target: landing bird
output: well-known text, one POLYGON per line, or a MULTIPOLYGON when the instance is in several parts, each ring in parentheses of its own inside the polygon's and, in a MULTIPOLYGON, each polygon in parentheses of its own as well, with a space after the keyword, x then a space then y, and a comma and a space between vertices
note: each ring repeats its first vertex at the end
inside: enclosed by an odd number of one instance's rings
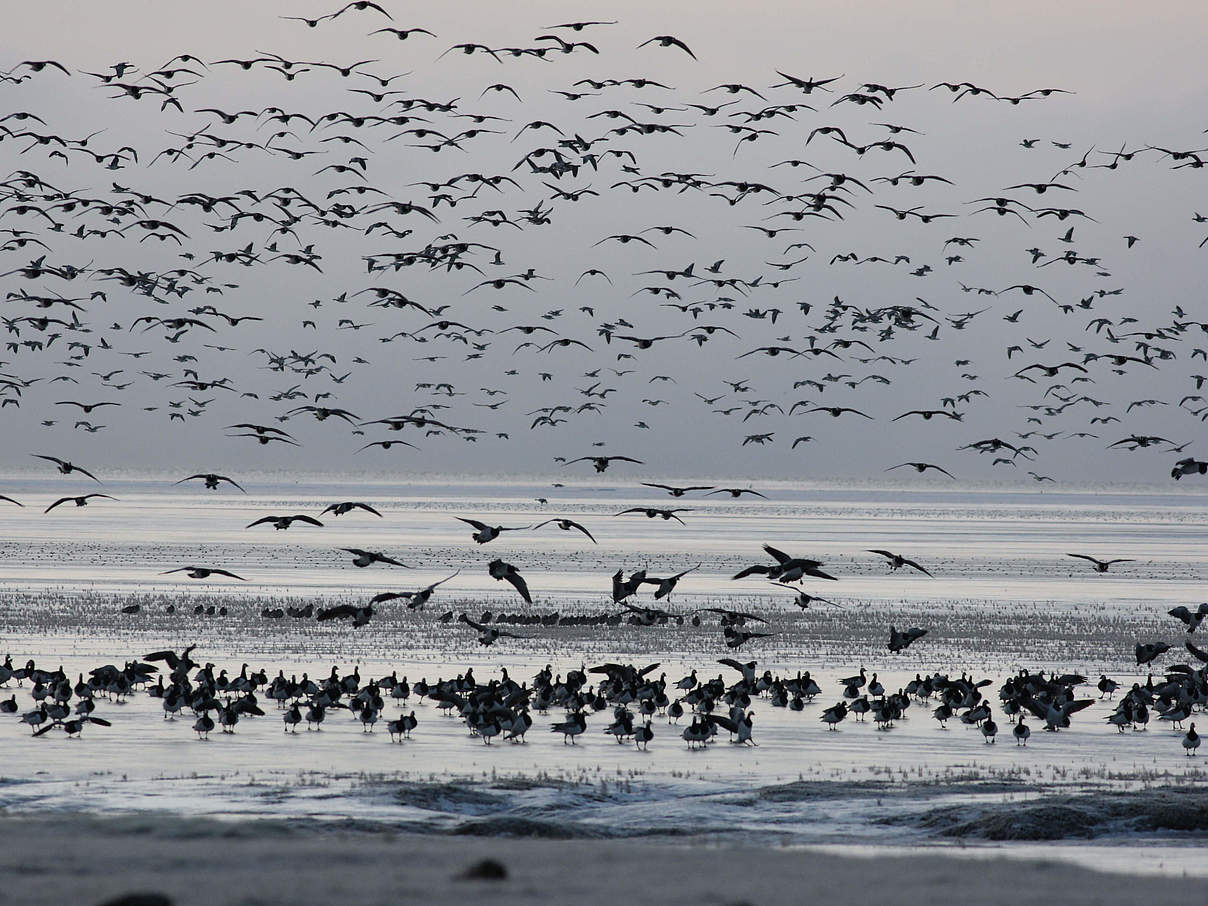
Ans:
POLYGON ((204 481, 204 487, 211 490, 218 489, 219 483, 224 481, 231 484, 243 492, 247 493, 244 488, 231 478, 213 473, 198 473, 182 479, 173 483, 178 485, 185 482, 192 480, 200 479, 204 481))
POLYGON ((265 516, 244 527, 249 528, 262 524, 272 524, 276 530, 288 530, 294 522, 298 522, 323 528, 323 523, 313 517, 302 514, 297 515, 265 516))
POLYGON ((697 565, 667 578, 650 577, 643 580, 644 583, 657 586, 656 590, 654 594, 654 599, 658 600, 669 595, 675 588, 679 580, 687 574, 700 568, 702 564, 697 565))
POLYGON ((366 503, 360 502, 347 501, 328 505, 319 515, 324 515, 330 512, 335 516, 345 515, 355 509, 361 509, 381 518, 382 514, 373 507, 366 503))
POLYGON ((691 512, 692 508, 665 509, 646 507, 632 507, 612 515, 619 516, 634 513, 640 513, 652 519, 660 516, 664 520, 674 519, 682 524, 686 523, 676 514, 679 512, 691 512))
POLYGON ((795 593, 794 604, 803 610, 808 609, 809 605, 814 602, 819 602, 838 607, 834 602, 808 593, 795 586, 780 582, 773 582, 772 584, 791 590, 795 593))
POLYGON ((88 503, 89 499, 101 498, 115 500, 118 498, 105 494, 94 493, 80 496, 69 496, 58 499, 47 507, 44 513, 48 513, 52 510, 61 505, 68 502, 74 502, 76 507, 85 507, 88 503))
POLYGON ((888 468, 884 471, 889 471, 904 467, 911 467, 917 472, 921 474, 930 469, 940 472, 950 478, 954 479, 954 476, 946 470, 937 465, 924 462, 906 462, 888 468))
POLYGON ((426 587, 414 592, 385 592, 377 594, 372 598, 370 603, 375 604, 387 601, 400 599, 407 600, 409 609, 419 609, 429 601, 435 589, 459 574, 460 570, 453 574, 426 587))
POLYGON ((374 613, 373 605, 363 605, 343 604, 335 607, 320 609, 315 617, 319 621, 328 621, 336 619, 352 619, 352 628, 359 628, 369 623, 374 613))
POLYGON ((381 563, 389 565, 393 565, 409 569, 412 568, 401 562, 377 552, 358 549, 339 549, 343 551, 354 555, 353 565, 357 567, 362 568, 368 567, 376 563, 381 563))
POLYGON ((1122 562, 1134 562, 1132 559, 1120 558, 1104 561, 1099 560, 1091 556, 1079 554, 1067 553, 1067 556, 1080 559, 1085 560, 1093 564, 1095 571, 1099 573, 1106 573, 1111 565, 1122 562))
POLYGON ((458 616, 459 621, 465 623, 479 633, 478 639, 479 645, 489 646, 500 638, 512 638, 519 639, 525 637, 500 630, 495 627, 482 624, 471 619, 463 613, 458 616))
POLYGON ((499 537, 503 532, 508 531, 529 530, 532 526, 507 527, 503 526, 491 526, 477 520, 460 517, 455 518, 471 526, 476 530, 472 535, 473 540, 479 544, 485 544, 499 537))
POLYGON ((533 531, 551 523, 556 524, 559 529, 566 531, 577 530, 590 539, 593 543, 597 543, 589 531, 582 525, 568 518, 553 518, 544 521, 531 527, 533 531))
POLYGON ((495 559, 488 564, 488 574, 497 580, 509 582, 527 603, 533 603, 526 583, 516 567, 499 559, 495 559))
POLYGON ((1135 656, 1137 665, 1139 666, 1153 662, 1172 647, 1170 644, 1163 642, 1157 642, 1153 643, 1137 643, 1135 647, 1135 656))
POLYGON ((907 648, 915 641, 927 634, 929 630, 918 628, 911 628, 899 632, 891 623, 890 628, 890 637, 887 648, 891 653, 899 653, 907 648))
POLYGON ((41 454, 30 454, 38 458, 56 463, 61 474, 68 475, 74 472, 79 472, 100 483, 100 480, 89 471, 70 462, 53 456, 41 454))
POLYGON ((1184 605, 1180 605, 1168 611, 1169 615, 1178 619, 1186 625, 1188 634, 1194 632, 1208 615, 1208 601, 1200 604, 1196 610, 1192 611, 1184 605))
POLYGON ((792 557, 786 553, 767 544, 763 544, 763 550, 775 559, 776 563, 771 565, 759 564, 747 567, 731 578, 735 580, 754 574, 764 575, 771 579, 783 582, 797 582, 806 575, 834 581, 836 578, 820 570, 821 561, 792 557))
POLYGON ((663 484, 644 482, 639 483, 644 486, 667 491, 673 497, 681 497, 690 492, 695 491, 709 491, 713 490, 713 486, 672 486, 663 484))
POLYGON ((615 461, 630 462, 636 464, 645 464, 641 461, 627 456, 613 455, 615 456, 585 456, 570 460, 564 463, 563 466, 567 466, 574 463, 582 461, 591 461, 597 473, 601 473, 605 472, 611 463, 615 461))
POLYGON ((224 569, 199 566, 185 566, 164 572, 160 575, 166 575, 181 572, 186 572, 190 578, 197 579, 206 579, 214 575, 227 577, 242 581, 248 581, 244 578, 224 569))
POLYGON ((893 572, 904 566, 908 566, 932 578, 932 574, 916 562, 901 555, 884 550, 874 549, 870 549, 868 552, 877 554, 887 558, 889 567, 893 572))

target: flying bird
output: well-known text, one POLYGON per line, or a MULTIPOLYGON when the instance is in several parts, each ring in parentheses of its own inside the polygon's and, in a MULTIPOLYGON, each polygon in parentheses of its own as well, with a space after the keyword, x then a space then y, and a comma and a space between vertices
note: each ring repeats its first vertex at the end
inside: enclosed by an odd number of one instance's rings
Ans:
POLYGON ((61 505, 69 502, 73 502, 77 508, 87 506, 90 499, 101 498, 115 500, 118 499, 106 494, 94 493, 78 496, 69 496, 60 498, 47 507, 44 513, 48 513, 52 510, 61 505))
POLYGON ((1106 573, 1113 564, 1124 562, 1134 562, 1133 560, 1125 558, 1119 558, 1105 561, 1097 559, 1091 556, 1081 554, 1067 553, 1067 556, 1088 561, 1092 564, 1095 571, 1099 573, 1106 573))
POLYGON ((908 566, 930 577, 933 575, 916 562, 901 555, 884 550, 875 549, 871 549, 867 552, 878 554, 886 558, 891 571, 895 571, 904 566, 908 566))

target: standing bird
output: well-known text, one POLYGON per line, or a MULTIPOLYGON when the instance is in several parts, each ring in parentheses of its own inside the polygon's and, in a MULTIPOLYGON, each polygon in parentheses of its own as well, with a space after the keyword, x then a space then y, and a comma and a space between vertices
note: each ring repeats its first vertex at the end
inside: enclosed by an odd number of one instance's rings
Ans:
POLYGON ((1195 755, 1201 743, 1201 739, 1195 728, 1195 723, 1191 723, 1187 732, 1181 742, 1187 756, 1195 755))
POLYGON ((986 716, 982 723, 981 728, 982 735, 984 736, 987 744, 994 744, 998 730, 998 726, 992 719, 990 715, 990 709, 986 708, 986 716))
POLYGON ((1026 746, 1027 741, 1031 734, 1030 728, 1025 724, 1023 714, 1021 713, 1018 721, 1013 728, 1012 733, 1017 742, 1017 746, 1026 746))

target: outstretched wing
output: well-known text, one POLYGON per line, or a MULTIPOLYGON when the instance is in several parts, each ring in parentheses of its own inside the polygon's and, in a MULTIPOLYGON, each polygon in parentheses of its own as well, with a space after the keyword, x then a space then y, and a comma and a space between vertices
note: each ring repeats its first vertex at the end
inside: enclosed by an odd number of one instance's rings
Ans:
POLYGON ((477 631, 482 632, 486 627, 482 624, 471 619, 463 613, 458 616, 458 620, 464 623, 477 631))
POLYGON ((516 590, 526 602, 531 604, 532 600, 526 583, 522 576, 517 572, 513 570, 504 577, 516 590))
POLYGON ((318 621, 328 621, 334 619, 346 618, 355 616, 357 609, 354 605, 348 604, 343 604, 333 607, 319 610, 316 617, 318 621))
POLYGON ((790 556, 784 552, 777 549, 767 544, 763 544, 763 550, 783 565, 791 560, 790 556))

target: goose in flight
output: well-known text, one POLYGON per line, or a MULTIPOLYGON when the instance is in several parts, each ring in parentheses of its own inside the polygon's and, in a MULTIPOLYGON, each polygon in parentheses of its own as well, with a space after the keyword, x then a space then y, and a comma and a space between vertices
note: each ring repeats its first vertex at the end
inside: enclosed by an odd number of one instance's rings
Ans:
POLYGON ((695 60, 697 58, 690 48, 682 40, 670 35, 657 35, 637 45, 638 49, 653 43, 657 42, 660 47, 676 47, 682 50, 695 60))
POLYGON ((488 574, 497 580, 509 582, 527 603, 531 605, 532 601, 527 584, 515 566, 496 558, 488 564, 488 574))
POLYGON ((256 520, 244 528, 250 528, 262 524, 272 524, 276 530, 288 530, 295 521, 323 528, 323 523, 313 517, 302 514, 295 515, 266 516, 256 520))
POLYGON ((901 653, 915 641, 927 634, 928 630, 915 627, 899 632, 891 623, 890 628, 890 638, 887 646, 889 651, 893 653, 901 653))
POLYGON ((79 472, 100 483, 100 479, 87 470, 69 461, 52 456, 43 454, 30 454, 36 457, 52 462, 56 464, 60 473, 66 475, 72 474, 74 472, 79 472))
POLYGON ((340 516, 348 513, 355 509, 362 509, 382 519, 382 514, 373 507, 365 503, 361 502, 346 501, 328 505, 319 515, 324 515, 330 512, 335 516, 340 516))
POLYGON ((408 608, 414 610, 420 608, 429 601, 435 589, 460 574, 459 570, 453 574, 443 579, 433 583, 417 591, 411 592, 385 592, 375 595, 371 600, 370 604, 378 604, 386 601, 403 599, 407 601, 408 608))
POLYGON ((821 561, 794 557, 765 543, 763 550, 776 560, 776 564, 758 564, 744 568, 732 578, 736 580, 755 574, 764 575, 770 579, 782 582, 796 582, 807 576, 831 580, 836 580, 834 576, 827 574, 821 570, 821 561))
POLYGON ((906 462, 888 468, 884 471, 891 471, 898 468, 907 467, 911 467, 917 472, 921 474, 925 472, 929 469, 935 470, 955 480, 954 476, 946 470, 937 465, 924 462, 906 462))
POLYGON ((693 491, 712 491, 714 486, 673 486, 655 483, 641 482, 640 484, 643 486, 667 491, 671 497, 682 497, 686 494, 693 491))
POLYGON ((648 577, 643 579, 643 583, 657 586, 654 595, 654 599, 658 600, 671 594, 677 586, 679 580, 691 572, 701 568, 702 564, 699 564, 667 578, 648 577))
POLYGON ((771 637, 774 633, 748 631, 736 629, 733 625, 723 625, 723 636, 725 643, 729 648, 734 649, 741 647, 745 643, 754 639, 771 637))
POLYGON ((197 579, 206 579, 214 575, 223 576, 242 581, 248 581, 243 577, 239 576, 225 569, 199 566, 184 566, 161 573, 161 575, 166 575, 181 572, 186 572, 190 578, 197 579))
POLYGON ((1106 573, 1113 564, 1124 562, 1133 562, 1133 559, 1123 558, 1119 558, 1105 561, 1099 560, 1090 556, 1081 554, 1067 553, 1068 557, 1076 558, 1088 561, 1093 564, 1094 570, 1099 573, 1106 573))
POLYGON ((773 582, 772 584, 791 590, 795 593, 794 604, 803 610, 808 609, 810 604, 815 602, 819 602, 838 607, 836 603, 827 599, 812 595, 796 586, 787 584, 782 582, 773 582))
POLYGON ((633 513, 640 513, 650 518, 660 517, 664 520, 674 519, 682 524, 686 523, 676 514, 679 512, 691 512, 692 508, 665 509, 649 507, 632 507, 612 515, 617 516, 633 513))
POLYGON ((552 518, 530 527, 535 530, 552 523, 564 531, 576 530, 582 533, 594 543, 598 543, 587 529, 579 523, 567 518, 552 518))
POLYGON ((480 521, 461 517, 453 517, 473 527, 475 531, 472 535, 473 540, 479 544, 485 544, 499 537, 501 533, 507 531, 528 530, 534 526, 519 526, 515 527, 497 526, 491 526, 480 521))
POLYGON ((212 490, 217 489, 220 482, 224 481, 231 484, 246 494, 246 491, 239 483, 228 477, 212 473, 198 473, 182 479, 173 483, 178 485, 191 480, 200 479, 204 481, 204 488, 212 490))
POLYGON ((379 552, 370 551, 359 549, 339 549, 343 551, 354 555, 353 565, 359 568, 369 567, 375 563, 379 563, 398 566, 404 568, 413 568, 401 562, 387 556, 379 552))
POLYGON ((564 467, 577 462, 584 461, 591 461, 597 473, 601 473, 605 472, 611 463, 616 461, 629 462, 636 464, 645 464, 641 461, 627 456, 615 455, 610 456, 584 456, 573 459, 563 463, 564 467))
POLYGON ((68 502, 74 502, 76 507, 85 507, 90 499, 99 498, 115 500, 118 499, 107 494, 93 493, 88 495, 62 497, 47 507, 44 513, 48 513, 52 510, 61 505, 68 502))
POLYGON ((1208 602, 1200 603, 1197 609, 1193 611, 1184 605, 1180 605, 1168 611, 1169 615, 1179 619, 1186 626, 1188 634, 1194 632, 1208 615, 1208 602))
POLYGON ((886 558, 891 571, 895 571, 899 569, 903 566, 908 566, 930 577, 933 575, 916 562, 901 555, 884 550, 875 549, 871 549, 867 552, 878 554, 886 558))
POLYGON ((525 637, 501 630, 495 627, 482 624, 471 619, 462 612, 457 619, 478 632, 478 641, 480 645, 489 646, 501 638, 509 638, 520 639, 525 637))
POLYGON ((317 621, 328 621, 336 619, 352 619, 352 628, 359 628, 368 624, 372 618, 374 611, 372 604, 364 605, 344 604, 322 609, 316 614, 317 621))
POLYGON ((719 488, 709 492, 704 496, 709 496, 722 493, 728 493, 730 497, 735 499, 739 498, 744 494, 751 494, 766 499, 766 495, 758 491, 748 488, 719 488))

